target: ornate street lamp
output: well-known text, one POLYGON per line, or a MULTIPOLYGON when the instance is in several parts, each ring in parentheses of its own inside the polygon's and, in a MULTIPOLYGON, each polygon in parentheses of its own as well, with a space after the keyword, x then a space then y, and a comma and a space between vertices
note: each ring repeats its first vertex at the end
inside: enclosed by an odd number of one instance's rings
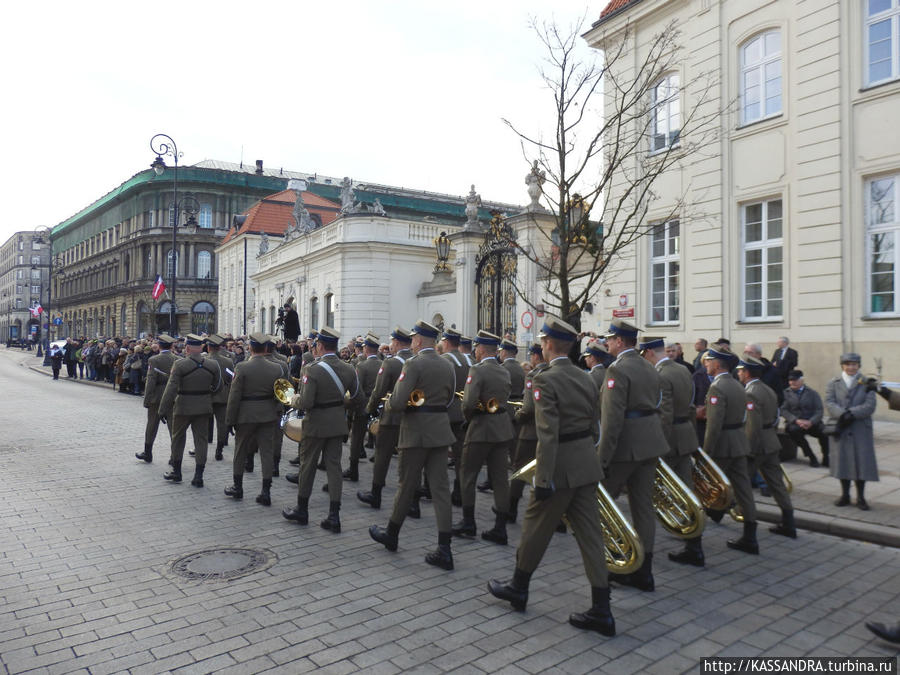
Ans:
POLYGON ((177 174, 179 155, 176 144, 172 138, 165 134, 157 134, 151 138, 150 145, 152 151, 157 155, 151 166, 157 176, 162 176, 167 167, 162 156, 170 156, 174 159, 173 174, 173 200, 174 216, 172 236, 172 248, 173 256, 171 269, 169 294, 170 298, 170 322, 169 331, 173 336, 177 335, 176 310, 177 245, 177 233, 179 214, 179 206, 177 190, 177 174))
POLYGON ((437 264, 435 265, 434 272, 446 271, 449 269, 447 263, 449 258, 451 242, 446 232, 442 231, 438 237, 432 240, 436 249, 437 255, 437 264))

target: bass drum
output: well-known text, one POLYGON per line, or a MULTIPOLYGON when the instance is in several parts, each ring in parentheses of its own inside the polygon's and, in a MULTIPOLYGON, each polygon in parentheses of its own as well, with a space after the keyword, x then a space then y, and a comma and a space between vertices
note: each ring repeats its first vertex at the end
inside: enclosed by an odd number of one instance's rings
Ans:
POLYGON ((302 439, 302 424, 303 420, 299 413, 296 409, 290 409, 281 417, 280 425, 283 432, 286 437, 291 440, 299 443, 302 439))

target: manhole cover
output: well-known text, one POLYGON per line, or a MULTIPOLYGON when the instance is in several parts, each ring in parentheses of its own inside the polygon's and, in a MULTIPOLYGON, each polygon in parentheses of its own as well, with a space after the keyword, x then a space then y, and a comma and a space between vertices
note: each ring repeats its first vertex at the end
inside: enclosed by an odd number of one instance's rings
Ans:
POLYGON ((179 558, 172 563, 171 568, 174 573, 186 579, 204 581, 226 581, 236 579, 270 567, 277 559, 273 553, 262 550, 239 548, 218 548, 193 553, 179 558))

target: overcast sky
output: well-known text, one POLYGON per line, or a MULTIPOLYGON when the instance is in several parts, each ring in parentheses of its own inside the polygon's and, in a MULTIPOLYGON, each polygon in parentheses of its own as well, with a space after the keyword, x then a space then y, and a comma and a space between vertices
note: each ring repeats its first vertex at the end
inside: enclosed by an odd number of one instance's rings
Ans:
POLYGON ((11 3, 4 7, 4 39, 0 43, 5 155, 1 164, 4 195, 0 242, 16 231, 58 224, 147 166, 153 159, 148 140, 159 131, 174 137, 185 165, 211 159, 251 163, 260 158, 268 166, 461 195, 474 183, 482 198, 527 204, 524 178, 529 168, 515 135, 500 120, 505 116, 533 134, 543 129, 552 134, 552 99, 536 72, 544 52, 528 23, 531 17, 571 26, 587 15, 586 29, 606 4, 575 0, 501 0, 445 2, 348 0, 339 3, 194 1, 60 3, 11 3))

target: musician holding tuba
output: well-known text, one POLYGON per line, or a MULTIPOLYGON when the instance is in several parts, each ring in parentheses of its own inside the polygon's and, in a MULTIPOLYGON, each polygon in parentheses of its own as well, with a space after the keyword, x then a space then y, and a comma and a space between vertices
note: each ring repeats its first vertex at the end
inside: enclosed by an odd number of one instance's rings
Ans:
POLYGON ((262 470, 262 490, 255 500, 266 507, 271 505, 270 492, 273 468, 273 440, 275 431, 281 432, 279 428, 280 407, 274 393, 274 382, 283 375, 281 367, 266 358, 265 351, 269 336, 259 333, 252 333, 249 338, 251 356, 235 366, 225 413, 225 424, 235 429, 235 448, 233 460, 233 485, 224 489, 226 495, 238 500, 243 499, 243 477, 248 456, 254 449, 258 448, 262 470))
POLYGON ((463 519, 452 527, 453 536, 475 536, 477 532, 474 516, 477 478, 482 465, 487 463, 488 480, 492 483, 496 518, 494 527, 482 533, 482 539, 503 545, 507 544, 506 522, 509 505, 509 482, 507 476, 508 448, 514 437, 513 425, 503 404, 509 399, 511 378, 508 371, 496 360, 501 337, 481 329, 474 340, 476 365, 471 368, 465 381, 462 410, 468 422, 462 456, 461 489, 463 519))
POLYGON ((575 627, 597 631, 608 636, 615 635, 615 624, 610 608, 604 540, 596 494, 596 484, 603 476, 602 466, 594 447, 598 430, 598 389, 588 374, 578 367, 567 357, 577 337, 576 328, 558 318, 548 316, 540 334, 541 346, 549 366, 534 377, 532 389, 537 433, 536 470, 532 495, 523 519, 522 533, 513 576, 509 581, 489 580, 488 589, 493 596, 509 601, 515 610, 524 611, 527 603, 530 578, 539 564, 557 526, 564 514, 573 528, 592 589, 592 605, 586 612, 570 614, 569 621, 575 627))
MULTIPOLYGON (((610 574, 611 581, 652 592, 655 587, 652 571, 652 554, 654 546, 656 518, 652 500, 658 458, 669 452, 658 410, 661 395, 659 374, 652 365, 640 357, 636 349, 638 328, 616 318, 611 324, 607 338, 608 353, 617 358, 607 368, 601 393, 602 427, 599 451, 606 473, 603 484, 614 500, 627 485, 629 504, 633 522, 644 548, 644 559, 640 568, 629 574, 610 574)), ((640 347, 648 350, 664 342, 658 338, 648 338, 640 347)))

